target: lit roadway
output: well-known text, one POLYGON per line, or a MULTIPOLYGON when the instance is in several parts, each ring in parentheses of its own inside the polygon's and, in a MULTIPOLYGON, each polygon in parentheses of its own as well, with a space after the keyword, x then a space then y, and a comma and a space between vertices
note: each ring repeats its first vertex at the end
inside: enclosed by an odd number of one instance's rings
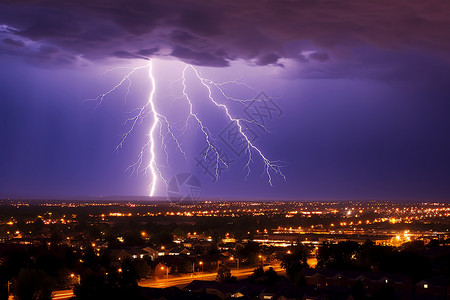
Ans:
MULTIPOLYGON (((185 286, 194 280, 216 280, 217 272, 211 273, 205 273, 207 272, 194 275, 190 274, 177 277, 173 277, 158 279, 148 279, 140 281, 139 285, 143 287, 162 288, 172 287, 174 286, 181 287, 185 286)), ((251 275, 256 267, 252 267, 250 268, 244 268, 237 270, 232 268, 231 274, 239 279, 243 279, 251 275)), ((284 274, 284 270, 278 265, 272 265, 270 266, 266 266, 263 268, 267 269, 272 266, 278 274, 284 274)))
MULTIPOLYGON (((211 273, 205 273, 198 273, 195 275, 190 274, 175 277, 169 276, 169 278, 157 279, 148 279, 140 281, 139 285, 143 287, 162 288, 172 287, 174 286, 181 287, 185 286, 194 280, 216 280, 217 272, 211 273)), ((232 268, 231 274, 239 279, 243 279, 251 275, 256 267, 252 267, 250 268, 242 268, 238 270, 232 268)), ((72 298, 74 295, 72 290, 62 290, 58 291, 54 291, 52 299, 57 300, 66 300, 72 298)), ((263 267, 267 269, 272 266, 278 274, 284 274, 284 270, 278 265, 272 265, 263 267)), ((13 299, 13 295, 10 295, 9 299, 13 299)))
MULTIPOLYGON (((57 291, 54 291, 52 295, 52 299, 57 300, 66 300, 71 298, 74 296, 73 291, 74 290, 61 290, 57 291)), ((10 294, 8 298, 10 300, 14 300, 14 298, 13 294, 10 294)))
POLYGON ((63 300, 72 298, 74 296, 73 291, 74 290, 62 290, 58 291, 54 291, 53 294, 52 299, 59 300, 63 300))

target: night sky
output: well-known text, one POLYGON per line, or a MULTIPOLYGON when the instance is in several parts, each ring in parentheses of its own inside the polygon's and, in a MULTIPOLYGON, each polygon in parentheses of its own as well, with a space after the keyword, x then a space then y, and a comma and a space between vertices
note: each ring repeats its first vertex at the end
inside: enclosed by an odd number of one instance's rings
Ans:
MULTIPOLYGON (((132 173, 127 167, 136 162, 142 147, 148 140, 149 129, 153 121, 151 115, 139 122, 120 148, 115 149, 131 125, 125 121, 147 102, 152 87, 147 69, 139 69, 99 105, 92 99, 112 88, 133 68, 144 66, 151 61, 156 82, 154 103, 160 113, 168 119, 185 155, 180 152, 163 125, 158 127, 155 147, 157 163, 163 177, 168 180, 180 173, 192 173, 201 181, 204 197, 251 199, 338 199, 449 200, 450 193, 450 2, 443 0, 418 1, 402 0, 361 1, 289 0, 206 1, 202 0, 66 0, 2 0, 0 6, 0 195, 83 196, 149 196, 150 173, 142 170, 132 173), (245 168, 248 158, 228 135, 231 124, 221 109, 208 100, 208 92, 195 75, 193 69, 187 69, 184 82, 182 76, 186 64, 192 64, 203 77, 218 82, 230 98, 249 100, 241 103, 225 98, 216 87, 212 89, 214 99, 228 107, 232 117, 258 120, 265 128, 249 122, 246 131, 254 143, 269 160, 278 161, 285 178, 271 171, 272 187, 261 159, 253 150, 250 173, 245 168), (209 130, 214 143, 229 167, 221 166, 218 178, 214 178, 211 156, 202 154, 207 144, 197 123, 191 118, 185 123, 190 109, 183 94, 183 81, 197 115, 209 130), (161 128, 167 147, 162 146, 158 135, 161 128)), ((155 196, 167 197, 167 188, 158 176, 155 196)), ((150 153, 144 152, 144 165, 150 153)))

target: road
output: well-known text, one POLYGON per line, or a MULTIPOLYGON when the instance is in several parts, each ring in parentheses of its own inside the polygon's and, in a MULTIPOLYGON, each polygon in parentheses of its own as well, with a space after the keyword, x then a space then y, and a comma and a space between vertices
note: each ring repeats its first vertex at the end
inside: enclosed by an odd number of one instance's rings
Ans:
MULTIPOLYGON (((211 273, 206 273, 206 272, 202 274, 191 275, 191 274, 178 277, 169 277, 169 279, 149 279, 140 281, 139 285, 143 287, 162 288, 172 287, 174 286, 179 287, 183 287, 187 285, 194 280, 216 280, 217 272, 211 273)), ((234 269, 231 270, 232 276, 235 276, 239 279, 244 279, 253 273, 255 267, 250 267, 252 268, 234 269)), ((73 291, 71 290, 61 290, 59 291, 54 291, 52 299, 57 300, 65 300, 69 299, 74 296, 73 291)), ((284 270, 278 265, 274 265, 272 266, 265 266, 264 268, 266 271, 269 267, 273 267, 276 272, 280 274, 284 274, 284 270)), ((10 295, 9 299, 12 300, 14 296, 10 295)))
MULTIPOLYGON (((54 291, 53 294, 52 299, 59 300, 66 300, 71 298, 74 296, 73 291, 74 290, 61 290, 57 291, 54 291)), ((14 300, 14 298, 13 294, 10 294, 8 298, 8 300, 14 300)))
MULTIPOLYGON (((179 287, 183 287, 185 286, 194 280, 215 280, 217 275, 215 271, 214 273, 206 273, 193 275, 191 274, 178 277, 170 277, 167 279, 149 279, 140 281, 139 285, 143 287, 162 288, 172 287, 174 286, 179 287)), ((248 277, 249 275, 253 274, 255 267, 250 268, 246 268, 237 270, 232 268, 231 274, 239 279, 243 279, 248 277)), ((273 266, 267 266, 263 267, 267 270, 269 267, 273 267, 277 273, 284 273, 284 271, 278 264, 273 266)))
POLYGON ((54 290, 52 299, 58 300, 62 300, 69 299, 74 296, 73 291, 74 290, 61 290, 59 291, 55 291, 54 290))

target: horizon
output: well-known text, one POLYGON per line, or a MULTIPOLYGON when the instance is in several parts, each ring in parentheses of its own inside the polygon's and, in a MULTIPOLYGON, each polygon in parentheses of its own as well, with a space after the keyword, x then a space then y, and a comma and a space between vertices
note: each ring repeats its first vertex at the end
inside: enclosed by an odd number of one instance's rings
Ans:
MULTIPOLYGON (((144 202, 167 203, 176 203, 168 197, 160 197, 156 196, 152 197, 148 196, 72 196, 50 195, 10 195, 0 194, 0 202, 5 201, 62 201, 84 201, 93 202, 97 201, 104 202, 144 202)), ((192 203, 219 202, 312 202, 377 202, 406 203, 442 203, 446 204, 450 203, 448 199, 413 199, 409 198, 405 199, 365 199, 361 198, 349 199, 334 199, 330 198, 324 199, 310 199, 288 198, 226 198, 200 197, 199 199, 195 199, 192 203)))

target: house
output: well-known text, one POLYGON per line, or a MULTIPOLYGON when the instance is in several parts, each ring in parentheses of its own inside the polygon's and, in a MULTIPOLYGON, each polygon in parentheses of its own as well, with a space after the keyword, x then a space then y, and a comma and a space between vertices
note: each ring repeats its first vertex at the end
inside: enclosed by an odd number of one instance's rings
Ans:
POLYGON ((124 260, 128 258, 132 259, 130 253, 124 249, 115 249, 111 251, 111 256, 113 260, 124 260))
POLYGON ((230 299, 234 298, 245 299, 272 300, 303 300, 307 299, 312 300, 347 300, 351 293, 349 288, 345 287, 330 287, 323 289, 319 289, 313 286, 308 286, 300 287, 296 286, 286 278, 281 278, 269 284, 261 283, 249 280, 241 280, 236 282, 226 283, 219 283, 215 281, 205 281, 193 280, 185 289, 185 291, 206 295, 213 295, 223 299, 230 299))
POLYGON ((179 246, 172 249, 168 252, 168 255, 190 255, 190 251, 188 249, 179 246))
POLYGON ((153 261, 158 258, 159 251, 156 250, 150 247, 147 247, 140 249, 146 253, 145 256, 146 256, 150 257, 152 261, 153 261))
POLYGON ((444 278, 434 277, 432 278, 425 279, 419 282, 415 285, 415 290, 417 294, 429 295, 443 297, 447 299, 450 295, 450 284, 448 280, 444 278))
POLYGON ((155 288, 139 287, 139 294, 145 299, 171 300, 177 299, 190 300, 221 300, 217 297, 212 295, 201 295, 181 290, 176 287, 165 288, 163 289, 159 288, 155 288))
POLYGON ((303 274, 308 285, 313 285, 319 288, 332 287, 339 287, 343 286, 349 288, 355 285, 358 281, 362 282, 365 288, 371 291, 375 291, 380 289, 385 284, 389 285, 399 292, 407 292, 411 290, 412 284, 408 276, 400 274, 389 274, 370 272, 340 271, 313 269, 308 268, 303 270, 303 274))
POLYGON ((221 251, 226 251, 235 249, 236 243, 220 243, 222 244, 218 244, 218 249, 221 251))
POLYGON ((128 248, 116 249, 111 251, 111 255, 114 259, 118 260, 131 259, 142 259, 148 256, 148 252, 142 249, 140 249, 136 247, 131 247, 133 248, 128 248))

